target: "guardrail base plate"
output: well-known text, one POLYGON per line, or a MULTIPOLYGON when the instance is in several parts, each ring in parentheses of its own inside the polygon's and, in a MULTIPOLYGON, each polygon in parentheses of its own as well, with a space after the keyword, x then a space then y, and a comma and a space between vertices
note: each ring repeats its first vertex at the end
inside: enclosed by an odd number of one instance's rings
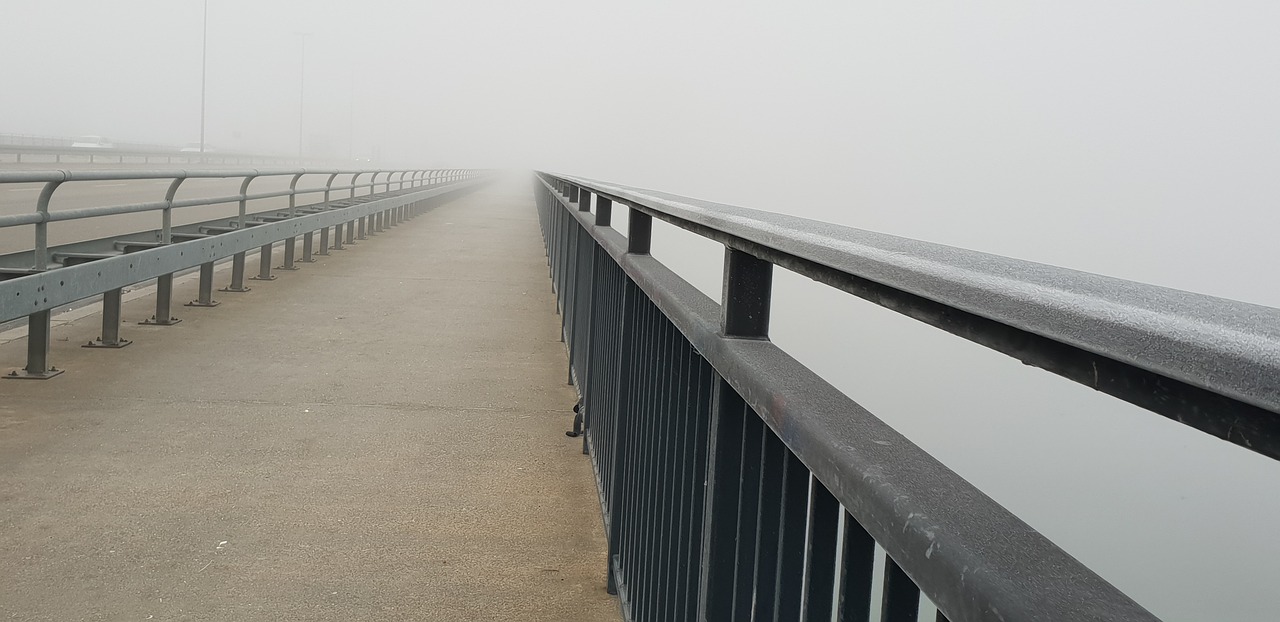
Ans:
POLYGON ((191 307, 215 307, 219 305, 221 301, 212 300, 208 302, 203 302, 198 300, 194 300, 184 304, 184 306, 191 307))
POLYGON ((43 373, 32 373, 25 370, 26 369, 12 371, 8 374, 1 377, 5 379, 22 379, 41 380, 48 379, 61 374, 66 370, 51 368, 43 373))
POLYGON ((149 319, 138 322, 139 325, 150 325, 167 326, 176 324, 181 322, 182 320, 178 318, 170 318, 165 321, 158 321, 154 315, 149 319))
POLYGON ((249 280, 266 281, 272 281, 277 279, 276 275, 272 275, 267 277, 257 276, 251 276, 249 280))
POLYGON ((116 349, 125 347, 131 344, 132 340, 121 339, 115 342, 105 342, 100 339, 96 339, 85 344, 81 347, 92 348, 112 348, 116 349))
POLYGON ((252 289, 248 287, 237 288, 225 287, 226 288, 221 288, 217 291, 226 292, 247 292, 252 289))

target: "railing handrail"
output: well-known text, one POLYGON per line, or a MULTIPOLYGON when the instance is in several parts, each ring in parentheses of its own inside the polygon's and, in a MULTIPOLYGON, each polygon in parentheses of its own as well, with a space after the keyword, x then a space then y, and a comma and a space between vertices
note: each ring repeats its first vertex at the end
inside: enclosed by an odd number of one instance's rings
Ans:
MULTIPOLYGON (((399 172, 442 173, 447 172, 439 169, 358 169, 281 168, 277 169, 241 169, 211 170, 164 169, 119 171, 115 170, 68 170, 64 169, 37 171, 0 171, 0 184, 29 183, 61 184, 71 182, 98 181, 135 181, 161 179, 174 180, 224 178, 254 179, 268 177, 315 175, 352 175, 353 179, 361 175, 399 172)), ((253 194, 241 194, 172 201, 110 205, 51 212, 40 208, 38 203, 34 212, 0 215, 0 228, 10 227, 138 212, 213 205, 238 201, 322 193, 328 191, 368 188, 373 193, 376 183, 371 179, 369 183, 334 186, 326 185, 253 194)), ((425 181, 421 177, 414 182, 425 181)))
POLYGON ((182 178, 219 178, 252 176, 275 176, 301 174, 360 174, 389 172, 438 171, 444 169, 398 169, 380 168, 358 169, 297 167, 293 168, 200 169, 138 169, 122 170, 82 169, 76 170, 64 169, 0 171, 0 183, 34 183, 52 181, 85 181, 166 179, 182 178))
MULTIPOLYGON (((574 297, 590 296, 595 286, 594 250, 581 251, 586 240, 592 240, 732 389, 750 411, 745 417, 759 416, 786 447, 931 600, 953 620, 1111 620, 1133 622, 1156 620, 1150 613, 985 494, 767 339, 725 335, 726 309, 648 254, 649 226, 645 225, 640 245, 608 226, 610 209, 592 215, 587 193, 626 204, 644 215, 632 224, 663 216, 724 243, 733 253, 761 251, 759 243, 743 249, 745 238, 721 236, 727 228, 675 217, 681 207, 662 203, 647 192, 582 179, 541 174, 542 194, 555 212, 544 219, 554 281, 562 294, 570 361, 586 397, 594 391, 593 365, 610 365, 590 358, 585 363, 574 358, 593 320, 579 317, 596 303, 582 303, 574 297)), ((721 482, 708 455, 706 473, 694 472, 693 479, 708 489, 724 486, 756 486, 744 472, 730 473, 728 483, 721 482)), ((634 443, 662 433, 662 424, 647 420, 626 425, 615 420, 604 425, 642 430, 628 439, 634 443)), ((702 532, 703 572, 727 572, 717 564, 735 565, 732 558, 707 559, 711 548, 724 552, 702 532)), ((637 417, 665 412, 662 406, 636 411, 620 406, 614 417, 637 417)), ((594 409, 607 414, 609 406, 584 400, 585 430, 597 429, 589 422, 594 409)), ((754 310, 753 303, 733 295, 728 266, 724 297, 754 310)), ((709 503, 701 528, 712 529, 717 507, 709 503)), ((619 511, 610 500, 605 520, 619 520, 619 511)), ((749 453, 743 439, 742 468, 760 452, 749 453)), ((641 578, 629 577, 632 589, 649 590, 641 578)), ((732 537, 734 508, 730 499, 728 533, 732 537)), ((622 549, 623 555, 645 555, 647 550, 622 549)), ((728 461, 736 465, 737 449, 730 445, 728 461)), ((601 483, 602 488, 621 486, 616 479, 601 483)), ((651 370, 674 364, 663 360, 652 364, 651 370)), ((670 516, 642 519, 653 525, 670 516)), ((703 597, 712 592, 709 583, 702 583, 703 597)), ((650 452, 650 460, 671 455, 650 452)), ((653 599, 644 593, 625 598, 653 599)), ((794 502, 804 511, 806 498, 794 502)))
MULTIPOLYGON (((389 201, 396 201, 397 191, 385 193, 392 198, 290 219, 279 223, 221 234, 204 240, 167 244, 163 247, 123 255, 78 266, 47 269, 38 258, 35 271, 31 275, 0 281, 0 322, 43 311, 112 289, 125 280, 140 281, 155 277, 157 273, 168 273, 201 264, 195 257, 218 259, 234 254, 228 249, 252 239, 255 247, 274 230, 306 232, 344 221, 348 214, 362 215, 389 201), (198 250, 187 257, 178 247, 198 250), (58 283, 57 291, 45 290, 49 283, 58 283), (153 258, 161 263, 149 265, 153 258)), ((241 220, 246 214, 246 204, 249 200, 270 196, 293 196, 326 192, 325 186, 318 189, 296 189, 258 195, 239 195, 181 202, 161 202, 102 208, 83 208, 67 211, 74 213, 88 212, 83 218, 135 211, 165 210, 173 207, 239 201, 241 220), (102 213, 97 210, 120 208, 136 208, 102 213)), ((410 189, 429 195, 436 190, 447 191, 457 183, 472 180, 479 176, 479 171, 460 169, 430 169, 431 177, 420 177, 410 189)), ((231 176, 251 180, 267 174, 283 175, 301 173, 301 168, 267 172, 237 171, 231 176)), ((36 252, 48 258, 50 249, 38 242, 36 252)), ((178 179, 187 171, 167 171, 170 179, 178 179)), ((43 220, 31 224, 47 227, 49 214, 41 214, 43 220)), ((274 242, 293 236, 281 234, 267 241, 274 242)), ((347 187, 373 187, 372 183, 347 187)), ((358 175, 366 171, 347 171, 358 175)))
POLYGON ((825 282, 902 313, 1263 454, 1280 459, 1280 381, 1280 309, 1236 301, 796 217, 706 201, 575 176, 547 174, 642 211, 700 235, 756 255, 775 264, 825 282))
MULTIPOLYGON (((187 151, 182 147, 155 146, 142 144, 113 143, 114 146, 90 147, 75 147, 70 145, 24 144, 0 142, 0 153, 37 155, 96 156, 163 157, 185 157, 210 160, 222 159, 287 161, 292 162, 307 161, 320 162, 327 159, 318 157, 307 157, 301 158, 296 155, 280 154, 269 154, 221 150, 187 151)), ((69 143, 75 139, 66 139, 69 143)))

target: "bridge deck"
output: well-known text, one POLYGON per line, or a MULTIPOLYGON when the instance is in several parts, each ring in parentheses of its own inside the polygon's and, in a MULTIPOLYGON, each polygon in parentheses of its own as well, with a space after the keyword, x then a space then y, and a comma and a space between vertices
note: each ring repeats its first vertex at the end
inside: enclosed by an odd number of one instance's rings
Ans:
MULTIPOLYGON (((149 295, 125 303, 123 336, 136 342, 122 351, 78 348, 100 334, 98 314, 55 326, 51 361, 69 372, 49 381, 0 382, 0 602, 0 618, 35 620, 107 619, 258 620, 616 620, 616 602, 603 591, 604 545, 594 483, 578 441, 564 437, 574 393, 564 385, 565 363, 529 183, 524 179, 494 185, 267 283, 254 281, 251 293, 219 293, 220 308, 175 308, 184 322, 171 327, 137 326, 153 312, 149 295)), ((0 338, 0 365, 20 368, 26 342, 0 338)), ((174 300, 195 298, 194 282, 179 282, 174 300)))

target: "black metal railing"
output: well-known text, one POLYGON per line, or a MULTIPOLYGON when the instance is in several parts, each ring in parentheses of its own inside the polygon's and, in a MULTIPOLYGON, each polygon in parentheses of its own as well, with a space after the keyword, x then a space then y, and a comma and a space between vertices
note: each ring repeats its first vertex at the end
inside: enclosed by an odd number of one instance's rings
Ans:
POLYGON ((1266 308, 853 229, 575 177, 538 174, 537 205, 570 358, 570 378, 581 390, 585 451, 596 473, 609 547, 608 584, 629 620, 867 620, 875 597, 884 621, 917 621, 922 592, 938 608, 938 620, 1155 620, 1150 613, 768 340, 772 267, 781 266, 1271 457, 1280 456, 1280 311, 1266 308), (713 301, 648 254, 654 217, 726 245, 722 299, 713 301), (885 551, 880 593, 872 594, 876 544, 885 551), (627 236, 611 227, 615 204, 627 207, 627 236))

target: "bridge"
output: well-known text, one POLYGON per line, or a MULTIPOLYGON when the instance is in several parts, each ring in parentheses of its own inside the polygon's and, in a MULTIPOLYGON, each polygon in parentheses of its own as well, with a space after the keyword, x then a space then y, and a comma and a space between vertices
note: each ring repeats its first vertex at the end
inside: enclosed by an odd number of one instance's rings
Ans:
POLYGON ((768 340, 773 271, 779 266, 1274 459, 1280 454, 1280 394, 1273 379, 1280 361, 1278 310, 568 175, 501 175, 486 171, 227 170, 0 171, 0 186, 32 189, 28 211, 0 214, 0 228, 31 234, 29 247, 0 257, 0 361, 16 367, 0 388, 0 494, 5 501, 3 611, 17 618, 365 619, 718 620, 1155 620, 1154 615, 768 340), (650 254, 655 218, 725 246, 722 296, 712 300, 650 254), (162 195, 113 205, 56 206, 57 193, 103 181, 162 195), (59 241, 55 229, 73 226, 82 232, 59 241))

